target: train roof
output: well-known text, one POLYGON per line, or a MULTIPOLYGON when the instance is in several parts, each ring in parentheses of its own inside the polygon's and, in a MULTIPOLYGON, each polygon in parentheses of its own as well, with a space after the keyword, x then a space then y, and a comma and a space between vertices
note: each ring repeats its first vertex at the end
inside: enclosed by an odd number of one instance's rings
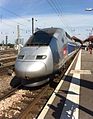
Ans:
POLYGON ((53 35, 57 32, 58 34, 58 32, 62 32, 65 33, 66 36, 70 39, 71 39, 71 36, 65 31, 63 30, 65 29, 59 28, 54 28, 53 27, 49 28, 42 29, 39 31, 43 31, 49 34, 53 35))
POLYGON ((59 28, 54 28, 53 27, 49 28, 42 29, 39 31, 43 31, 49 34, 53 35, 55 32, 60 31, 65 31, 63 29, 59 28))

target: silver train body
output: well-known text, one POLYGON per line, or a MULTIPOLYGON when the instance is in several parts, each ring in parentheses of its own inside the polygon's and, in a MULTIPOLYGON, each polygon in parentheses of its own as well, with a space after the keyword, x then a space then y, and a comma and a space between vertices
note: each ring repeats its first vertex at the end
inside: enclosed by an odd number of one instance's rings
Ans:
POLYGON ((15 69, 16 77, 18 77, 22 82, 22 84, 29 87, 30 86, 38 86, 42 84, 43 84, 49 80, 49 78, 45 78, 52 74, 57 72, 66 62, 77 50, 77 44, 73 42, 69 39, 69 35, 62 29, 58 28, 45 28, 47 29, 43 29, 36 32, 30 37, 18 55, 17 60, 16 58, 15 69))

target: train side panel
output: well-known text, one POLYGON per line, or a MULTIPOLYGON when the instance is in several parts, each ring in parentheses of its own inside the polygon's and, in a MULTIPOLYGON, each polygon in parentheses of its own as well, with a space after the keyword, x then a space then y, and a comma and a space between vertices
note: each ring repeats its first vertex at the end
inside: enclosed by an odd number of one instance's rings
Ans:
MULTIPOLYGON (((55 62, 53 63, 57 65, 54 65, 54 70, 60 70, 60 69, 64 64, 66 61, 68 54, 68 52, 67 49, 68 51, 67 47, 67 43, 68 39, 67 38, 64 30, 60 29, 58 29, 54 35, 54 37, 56 40, 56 46, 55 44, 57 52, 58 56, 57 54, 58 60, 59 61, 55 63, 55 62)), ((55 59, 54 56, 53 59, 55 59)), ((56 58, 55 54, 54 55, 56 58)))

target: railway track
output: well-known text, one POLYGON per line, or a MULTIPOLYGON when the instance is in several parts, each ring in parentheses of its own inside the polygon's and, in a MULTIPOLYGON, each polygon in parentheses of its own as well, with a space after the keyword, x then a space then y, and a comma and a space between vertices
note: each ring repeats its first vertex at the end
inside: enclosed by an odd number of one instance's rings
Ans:
POLYGON ((61 70, 61 74, 56 76, 52 82, 51 82, 42 89, 36 97, 35 95, 35 99, 34 97, 32 103, 31 101, 28 107, 24 110, 22 112, 18 118, 19 119, 30 119, 37 118, 37 116, 38 116, 40 112, 43 108, 47 101, 50 97, 53 92, 62 78, 63 78, 64 74, 65 73, 73 58, 71 58, 71 59, 67 64, 65 68, 63 67, 61 70))
MULTIPOLYGON (((38 101, 41 102, 43 101, 44 102, 40 104, 43 106, 49 97, 50 94, 49 95, 47 91, 49 90, 50 93, 49 87, 49 85, 46 85, 46 86, 34 91, 35 90, 31 91, 28 91, 24 94, 22 94, 23 100, 20 101, 20 104, 18 103, 15 104, 15 102, 13 102, 13 105, 9 106, 9 108, 3 111, 7 113, 3 113, 2 118, 3 119, 7 118, 8 119, 9 119, 10 113, 12 109, 12 112, 14 112, 12 115, 11 119, 25 119, 27 116, 27 114, 30 114, 30 115, 34 113, 32 112, 37 110, 35 110, 34 110, 34 106, 35 108, 36 109, 36 103, 39 107, 40 103, 38 103, 38 101), (18 112, 19 110, 19 114, 15 114, 15 112, 18 112), (41 99, 42 101, 39 100, 41 99), (31 110, 31 113, 30 112, 31 110), (6 116, 7 115, 9 116, 6 116)), ((10 100, 14 94, 15 98, 16 96, 16 92, 17 92, 15 88, 13 91, 10 91, 12 92, 4 96, 1 100, 2 102, 2 99, 5 100, 5 103, 8 102, 7 99, 8 101, 10 96, 10 100)), ((3 102, 4 104, 4 101, 3 102)), ((35 113, 36 115, 36 112, 35 113)), ((32 116, 33 118, 33 115, 32 116)))
POLYGON ((0 99, 1 103, 3 101, 1 100, 6 100, 6 102, 9 97, 11 101, 11 97, 16 96, 14 97, 19 97, 15 95, 18 93, 15 93, 19 91, 18 95, 20 94, 21 99, 18 101, 19 100, 15 101, 17 99, 13 99, 14 102, 13 102, 11 106, 9 105, 10 106, 6 109, 5 107, 5 110, 1 111, 2 113, 1 117, 3 118, 1 119, 6 119, 4 118, 11 119, 9 118, 14 119, 30 119, 37 118, 38 115, 43 108, 49 98, 55 89, 58 84, 60 80, 64 75, 65 72, 71 61, 70 59, 70 62, 66 63, 69 64, 64 68, 62 68, 62 73, 60 75, 56 75, 52 81, 51 79, 51 82, 44 86, 40 87, 35 90, 34 88, 34 90, 32 89, 28 90, 30 89, 25 89, 23 86, 21 90, 22 92, 22 93, 21 95, 20 90, 18 91, 18 88, 16 91, 15 88, 13 92, 12 90, 11 93, 9 95, 7 94, 0 99))
POLYGON ((2 62, 6 60, 7 59, 8 60, 12 58, 16 58, 17 56, 13 54, 12 55, 8 55, 0 56, 0 62, 2 62))
POLYGON ((10 62, 6 64, 2 67, 0 67, 0 77, 3 77, 7 75, 12 75, 14 72, 14 66, 15 62, 10 62))
MULTIPOLYGON (((15 104, 14 101, 12 106, 9 106, 9 109, 4 110, 4 113, 2 113, 3 115, 2 114, 2 119, 6 119, 5 118, 9 119, 9 117, 11 112, 12 117, 11 115, 11 119, 27 119, 27 114, 29 118, 30 115, 30 119, 36 117, 39 113, 49 98, 52 93, 56 87, 58 83, 59 82, 57 76, 53 82, 52 81, 46 85, 35 90, 34 88, 34 90, 32 89, 29 90, 24 88, 23 86, 22 91, 26 91, 26 93, 22 94, 22 98, 24 98, 20 101, 17 101, 15 104), (16 103, 19 102, 21 103, 16 103)), ((5 100, 6 102, 8 98, 9 99, 10 96, 10 100, 13 95, 16 97, 16 93, 18 90, 18 88, 15 89, 11 91, 7 94, 4 95, 0 100, 0 101, 5 100)), ((59 81, 62 76, 63 75, 61 75, 59 79, 59 81)), ((19 92, 20 94, 20 90, 19 88, 19 92)))
POLYGON ((15 60, 17 56, 12 56, 3 58, 0 59, 1 67, 2 67, 6 64, 12 61, 16 61, 15 60))
POLYGON ((18 86, 14 88, 10 88, 6 89, 4 92, 3 91, 1 95, 0 93, 0 101, 4 100, 8 97, 14 94, 18 89, 19 87, 20 89, 21 85, 18 85, 18 86))
POLYGON ((6 63, 7 63, 16 59, 17 55, 17 51, 15 50, 3 50, 5 51, 0 51, 0 67, 1 67, 6 63))
MULTIPOLYGON (((62 78, 65 71, 64 69, 63 75, 62 73, 60 76, 54 78, 56 79, 53 80, 48 84, 41 89, 43 90, 40 90, 40 93, 39 91, 37 95, 34 95, 34 98, 32 95, 32 99, 34 100, 30 101, 30 103, 21 113, 18 117, 18 119, 30 119, 37 118, 38 115, 43 108, 47 101, 50 97, 53 92, 61 79, 62 78)), ((26 100, 25 102, 27 103, 26 100)))
POLYGON ((2 58, 0 60, 0 76, 4 76, 3 75, 11 73, 12 74, 14 69, 15 59, 16 61, 16 56, 13 55, 13 56, 2 58))
POLYGON ((12 53, 17 54, 17 50, 11 49, 7 50, 9 49, 0 51, 0 56, 6 54, 14 54, 12 53))
POLYGON ((2 76, 9 73, 13 73, 14 66, 17 55, 17 51, 15 50, 3 50, 5 51, 0 51, 0 76, 2 76))
POLYGON ((44 102, 47 102, 45 101, 40 101, 43 99, 46 100, 47 100, 47 98, 45 99, 46 95, 46 93, 49 89, 49 86, 48 85, 44 87, 43 86, 42 90, 41 90, 36 94, 35 94, 33 98, 32 96, 33 99, 30 103, 28 107, 27 105, 27 108, 21 112, 21 113, 18 118, 19 119, 26 119, 27 115, 30 115, 30 118, 34 118, 32 114, 34 113, 34 110, 36 115, 36 103, 39 107, 39 105, 43 105, 44 102), (43 102, 43 103, 42 104, 42 102, 43 102))

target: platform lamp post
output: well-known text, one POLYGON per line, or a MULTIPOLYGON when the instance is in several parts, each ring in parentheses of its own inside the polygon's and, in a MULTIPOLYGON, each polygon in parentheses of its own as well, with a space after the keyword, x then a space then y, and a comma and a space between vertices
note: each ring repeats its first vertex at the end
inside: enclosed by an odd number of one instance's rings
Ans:
MULTIPOLYGON (((87 12, 93 11, 93 8, 86 8, 85 11, 89 11, 87 12)), ((92 35, 93 30, 93 26, 91 30, 90 29, 91 33, 90 31, 89 36, 92 35)))
MULTIPOLYGON (((93 12, 93 8, 86 8, 85 11, 91 12, 92 10, 93 12)), ((93 26, 89 33, 89 37, 92 35, 93 31, 93 26)))
POLYGON ((85 11, 93 11, 93 8, 86 8, 85 11))

